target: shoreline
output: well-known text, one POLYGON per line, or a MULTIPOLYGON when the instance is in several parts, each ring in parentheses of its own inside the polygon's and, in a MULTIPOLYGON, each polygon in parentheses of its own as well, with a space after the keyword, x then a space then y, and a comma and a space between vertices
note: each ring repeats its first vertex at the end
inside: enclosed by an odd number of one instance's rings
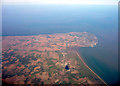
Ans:
POLYGON ((101 80, 104 84, 108 86, 106 82, 97 75, 89 66, 85 63, 83 59, 79 54, 77 50, 75 50, 75 51, 79 58, 88 69, 101 80))

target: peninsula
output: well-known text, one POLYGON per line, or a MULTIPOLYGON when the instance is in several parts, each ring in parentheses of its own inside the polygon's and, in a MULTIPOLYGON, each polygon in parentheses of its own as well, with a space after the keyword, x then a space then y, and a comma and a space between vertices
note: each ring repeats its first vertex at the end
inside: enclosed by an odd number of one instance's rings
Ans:
POLYGON ((76 48, 79 47, 94 47, 98 42, 98 40, 96 36, 90 33, 86 32, 70 32, 68 33, 63 33, 49 34, 45 34, 33 36, 7 36, 3 37, 2 42, 2 47, 3 45, 2 52, 2 82, 9 84, 40 84, 38 85, 45 84, 50 84, 48 85, 57 84, 74 84, 89 85, 93 84, 98 85, 103 85, 103 84, 107 85, 98 75, 89 68, 87 64, 86 64, 78 53, 76 48))

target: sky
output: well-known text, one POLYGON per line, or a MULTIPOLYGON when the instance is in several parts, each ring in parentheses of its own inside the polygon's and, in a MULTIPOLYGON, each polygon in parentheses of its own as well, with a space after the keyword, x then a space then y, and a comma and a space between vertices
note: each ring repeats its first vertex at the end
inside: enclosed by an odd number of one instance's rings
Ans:
POLYGON ((100 5, 98 4, 102 5, 100 4, 107 5, 117 5, 119 0, 2 0, 2 4, 93 4, 100 5))

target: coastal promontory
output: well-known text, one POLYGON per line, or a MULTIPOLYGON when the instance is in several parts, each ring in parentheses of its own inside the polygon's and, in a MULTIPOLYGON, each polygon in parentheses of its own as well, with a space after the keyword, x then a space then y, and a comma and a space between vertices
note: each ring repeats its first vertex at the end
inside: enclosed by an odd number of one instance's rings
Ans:
POLYGON ((2 47, 3 45, 2 52, 2 80, 4 83, 11 84, 74 84, 89 85, 94 84, 98 85, 101 84, 105 84, 103 80, 92 71, 82 59, 78 52, 74 49, 72 48, 79 47, 94 47, 98 42, 98 41, 97 37, 93 34, 86 32, 71 32, 67 33, 46 34, 27 36, 7 36, 3 37, 2 42, 2 47))

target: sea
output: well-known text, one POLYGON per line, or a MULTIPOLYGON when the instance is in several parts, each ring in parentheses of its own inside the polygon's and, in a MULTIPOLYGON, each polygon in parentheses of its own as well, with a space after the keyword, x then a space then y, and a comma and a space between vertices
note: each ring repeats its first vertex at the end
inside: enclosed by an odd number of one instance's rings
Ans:
POLYGON ((23 5, 17 4, 19 5, 2 5, 2 36, 27 36, 31 35, 48 34, 58 33, 79 32, 88 32, 94 34, 98 39, 98 43, 96 46, 92 47, 85 47, 79 48, 79 52, 82 57, 89 67, 96 73, 108 84, 113 84, 117 83, 118 79, 118 6, 116 5, 64 5, 57 5, 53 4, 49 5, 47 4, 41 5, 43 4, 37 5, 31 5, 25 4, 27 5, 23 5))

